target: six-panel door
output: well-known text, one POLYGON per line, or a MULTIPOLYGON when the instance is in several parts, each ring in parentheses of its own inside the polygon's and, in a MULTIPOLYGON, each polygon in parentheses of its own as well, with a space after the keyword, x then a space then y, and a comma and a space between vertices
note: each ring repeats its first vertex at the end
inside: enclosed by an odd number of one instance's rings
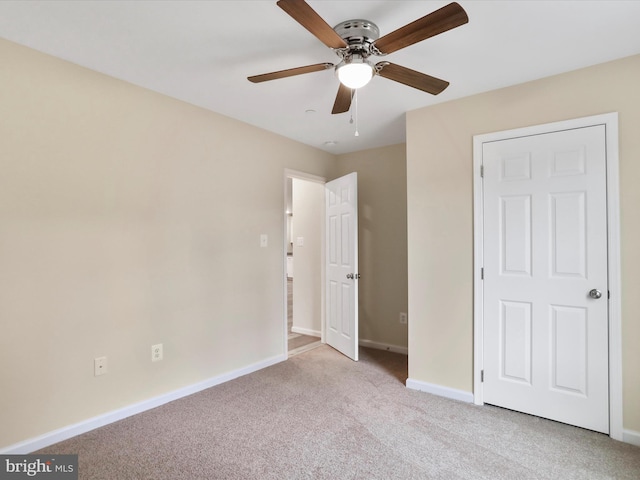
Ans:
POLYGON ((326 335, 327 343, 331 346, 354 360, 358 361, 358 271, 357 174, 352 173, 327 183, 326 188, 326 309, 327 322, 326 335))
POLYGON ((484 402, 607 433, 609 429, 608 392, 607 244, 605 127, 601 125, 498 141, 483 144, 484 191, 484 402), (604 292, 601 298, 591 298, 590 290, 604 292))

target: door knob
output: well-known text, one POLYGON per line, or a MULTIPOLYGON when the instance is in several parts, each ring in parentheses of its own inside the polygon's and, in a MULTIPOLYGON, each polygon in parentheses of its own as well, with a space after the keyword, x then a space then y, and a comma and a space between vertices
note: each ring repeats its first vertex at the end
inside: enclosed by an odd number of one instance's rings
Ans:
POLYGON ((362 276, 360 274, 356 274, 350 273, 346 275, 347 280, 348 279, 358 279, 362 276))
POLYGON ((589 291, 589 296, 594 299, 598 299, 602 297, 602 292, 597 289, 593 289, 589 291))
POLYGON ((354 274, 352 273, 350 273, 346 275, 347 280, 348 279, 352 279, 354 278, 354 274))

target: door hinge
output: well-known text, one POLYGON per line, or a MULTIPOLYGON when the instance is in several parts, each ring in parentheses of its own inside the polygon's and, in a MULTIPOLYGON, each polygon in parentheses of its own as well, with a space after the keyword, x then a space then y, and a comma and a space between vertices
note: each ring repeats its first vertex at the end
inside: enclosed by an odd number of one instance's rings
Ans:
POLYGON ((484 280, 484 269, 485 268, 481 267, 481 280, 484 280))
POLYGON ((484 165, 481 165, 480 168, 480 176, 483 177, 484 177, 484 165))
POLYGON ((610 291, 607 291, 607 298, 610 299, 610 291))
POLYGON ((481 370, 481 382, 484 382, 484 370, 481 370))

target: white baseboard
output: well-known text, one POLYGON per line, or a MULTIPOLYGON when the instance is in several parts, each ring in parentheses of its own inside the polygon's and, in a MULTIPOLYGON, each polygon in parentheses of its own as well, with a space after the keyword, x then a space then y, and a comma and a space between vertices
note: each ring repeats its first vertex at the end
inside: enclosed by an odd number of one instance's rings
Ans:
POLYGON ((317 337, 321 337, 321 333, 322 332, 309 329, 293 326, 292 326, 291 330, 294 334, 295 333, 317 337))
POLYGON ((474 398, 472 393, 447 387, 443 386, 415 380, 409 378, 406 381, 406 387, 412 389, 433 394, 451 399, 469 403, 473 403, 474 398))
POLYGON ((624 431, 623 429, 623 442, 631 444, 640 447, 640 432, 625 429, 624 431))
POLYGON ((382 343, 364 339, 359 339, 359 345, 366 348, 372 348, 382 350, 389 351, 406 355, 408 355, 408 347, 394 345, 382 343))
POLYGON ((287 355, 279 355, 270 358, 189 386, 118 409, 44 434, 0 449, 0 454, 26 454, 106 425, 157 407, 180 398, 185 397, 209 388, 287 360, 287 355))

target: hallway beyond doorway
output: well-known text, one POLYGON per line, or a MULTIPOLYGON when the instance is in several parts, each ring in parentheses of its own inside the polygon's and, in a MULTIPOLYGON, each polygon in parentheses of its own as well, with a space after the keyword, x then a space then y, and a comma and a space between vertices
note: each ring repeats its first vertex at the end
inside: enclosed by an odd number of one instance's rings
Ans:
POLYGON ((287 327, 288 349, 288 356, 290 357, 317 347, 321 345, 320 338, 318 337, 300 334, 292 332, 293 320, 293 279, 288 277, 287 282, 287 327))

